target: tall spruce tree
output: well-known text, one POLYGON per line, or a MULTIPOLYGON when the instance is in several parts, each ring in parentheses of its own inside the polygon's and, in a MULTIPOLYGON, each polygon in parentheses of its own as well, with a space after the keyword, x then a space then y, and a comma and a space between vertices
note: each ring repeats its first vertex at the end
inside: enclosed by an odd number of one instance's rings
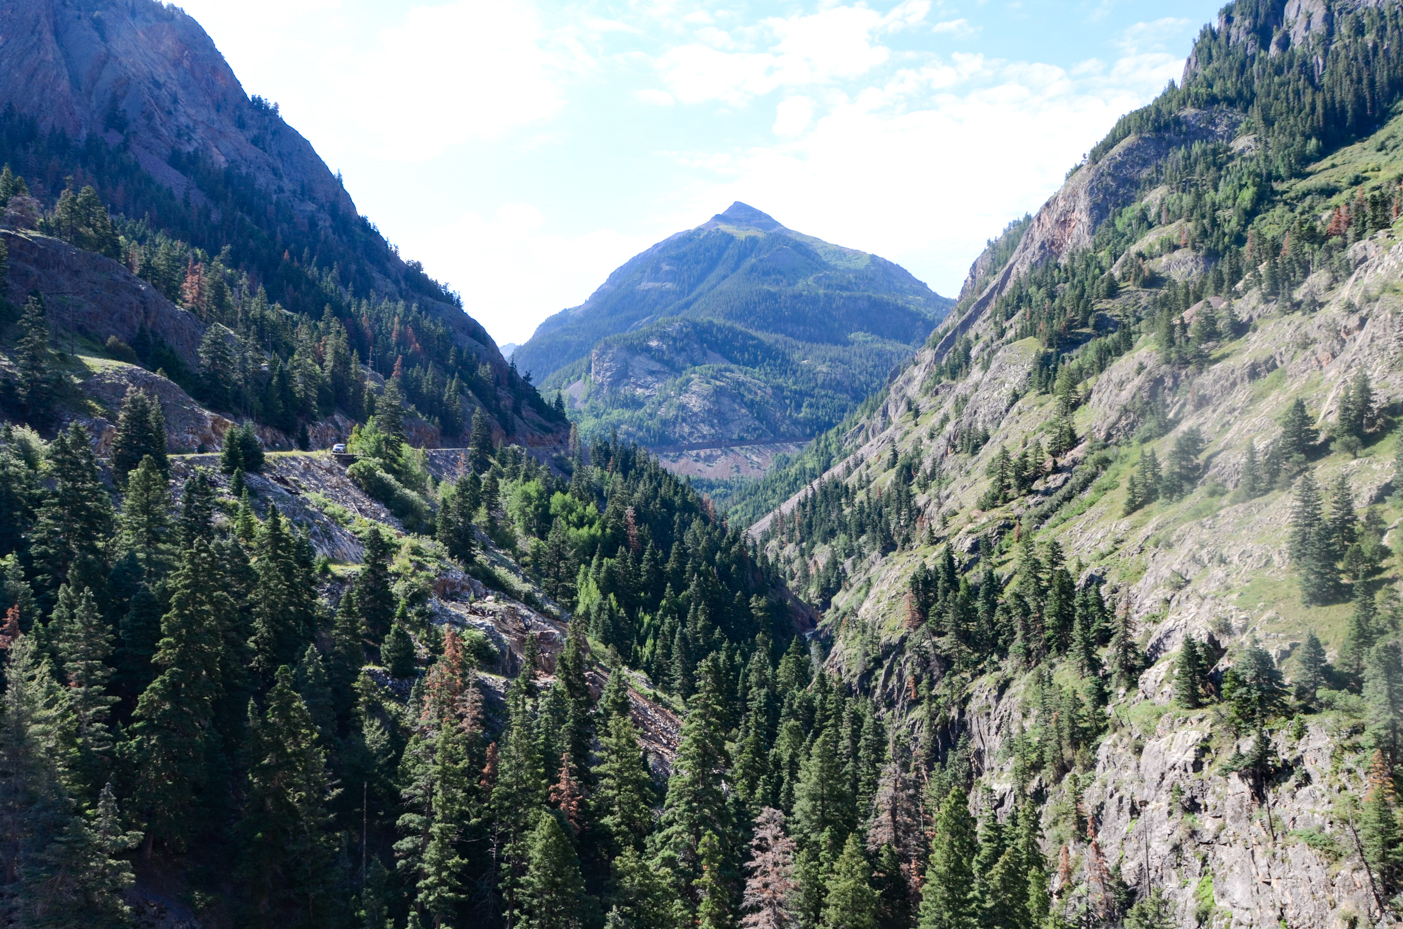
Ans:
POLYGON ((50 419, 57 379, 51 358, 49 326, 43 297, 36 292, 28 298, 24 306, 19 323, 20 334, 15 347, 14 363, 17 370, 18 399, 24 406, 30 421, 38 425, 46 424, 50 419))
MULTIPOLYGON (((653 787, 633 721, 626 712, 610 713, 601 726, 599 734, 600 753, 596 771, 598 783, 594 804, 600 822, 618 848, 630 847, 641 849, 652 823, 653 787)), ((610 680, 622 675, 617 670, 610 680)))
POLYGON ((1292 512, 1289 545, 1290 556, 1299 576, 1303 601, 1309 605, 1328 603, 1336 596, 1339 586, 1338 553, 1332 540, 1329 526, 1325 521, 1318 487, 1312 475, 1307 471, 1297 481, 1294 504, 1292 512))
POLYGON ((64 688, 54 677, 52 666, 32 636, 22 635, 8 644, 4 673, 5 686, 0 703, 0 864, 0 920, 16 926, 124 925, 131 914, 121 894, 133 883, 130 865, 116 857, 132 844, 117 822, 116 802, 105 788, 93 817, 82 813, 73 794, 77 776, 72 766, 79 728, 64 688))
POLYGON ((260 922, 281 925, 311 926, 330 925, 341 906, 333 893, 336 884, 335 861, 336 848, 328 805, 334 796, 314 721, 295 689, 292 671, 285 666, 277 669, 275 684, 268 694, 266 711, 259 715, 256 705, 250 702, 246 766, 248 772, 243 817, 239 825, 239 875, 248 906, 260 922))
POLYGON ((356 579, 356 591, 357 603, 367 633, 374 642, 381 642, 389 631, 396 612, 396 598, 393 592, 390 565, 392 553, 391 543, 378 526, 373 525, 365 531, 362 538, 364 549, 362 567, 356 579))
POLYGON ((867 860, 857 833, 850 833, 841 854, 834 866, 822 919, 822 929, 877 929, 877 895, 870 884, 871 868, 867 860))
POLYGON ((495 448, 489 423, 481 408, 476 408, 473 413, 469 445, 469 463, 474 474, 480 475, 487 471, 495 452, 495 448))
POLYGON ((943 801, 925 877, 918 925, 920 929, 974 929, 978 925, 973 864, 977 853, 975 825, 968 809, 968 797, 961 789, 953 788, 943 801))
POLYGON ((1283 456, 1288 460, 1305 458, 1319 442, 1318 433, 1303 401, 1297 397, 1288 409, 1281 422, 1282 433, 1279 441, 1283 456))
POLYGON ((1358 831, 1376 898, 1385 906, 1403 886, 1403 836, 1400 831, 1394 774, 1380 752, 1376 752, 1368 774, 1368 784, 1358 831))
POLYGON ((119 521, 118 545, 125 553, 129 553, 141 567, 144 578, 151 584, 162 580, 169 567, 172 501, 167 478, 154 458, 147 455, 127 478, 119 521))
POLYGON ((1366 663, 1363 678, 1363 694, 1366 706, 1368 740, 1395 776, 1403 772, 1403 649, 1397 640, 1375 644, 1366 663))
POLYGON ((139 466, 146 457, 151 457, 164 478, 169 478, 170 468, 167 452, 167 441, 164 418, 160 404, 148 391, 131 388, 126 396, 119 414, 111 454, 113 476, 119 486, 125 482, 129 474, 139 466))
POLYGON ((1191 636, 1186 636, 1176 659, 1174 682, 1174 694, 1176 703, 1186 709, 1196 709, 1203 705, 1207 671, 1201 645, 1191 636))
POLYGON ((698 848, 700 874, 693 883, 698 900, 696 923, 697 929, 730 929, 732 921, 731 888, 727 873, 726 857, 721 841, 714 832, 706 831, 698 848))
POLYGON ((184 553, 181 565, 172 578, 171 607, 161 622, 162 637, 152 663, 162 671, 140 696, 122 753, 133 782, 134 813, 146 823, 147 844, 158 841, 174 849, 182 849, 201 824, 211 767, 219 767, 220 740, 213 728, 215 705, 223 693, 223 632, 232 622, 235 605, 228 593, 208 580, 219 572, 212 548, 198 536, 184 553))
POLYGON ((1294 685, 1296 696, 1303 704, 1314 705, 1319 690, 1329 685, 1330 669, 1325 649, 1313 630, 1308 632, 1297 660, 1299 669, 1294 685))
POLYGON ((254 569, 257 578, 252 597, 253 635, 250 643, 255 669, 269 681, 279 666, 293 664, 316 628, 315 586, 305 566, 299 563, 292 534, 276 507, 271 507, 255 547, 254 569))
POLYGON ((78 755, 75 766, 83 793, 91 801, 108 779, 112 770, 114 743, 109 723, 112 708, 118 699, 107 692, 113 672, 108 662, 112 654, 114 637, 111 629, 101 615, 91 592, 85 588, 78 594, 67 584, 59 592, 57 605, 48 627, 48 636, 57 657, 62 676, 68 687, 69 706, 74 718, 78 755))
POLYGON ((689 882, 699 877, 701 839, 710 831, 728 849, 732 832, 731 811, 726 795, 725 783, 729 762, 725 739, 724 706, 716 674, 709 673, 716 659, 711 656, 697 670, 702 685, 689 701, 663 809, 654 838, 658 852, 668 852, 679 863, 682 874, 689 882))
POLYGON ((53 482, 53 490, 45 495, 37 513, 31 544, 37 590, 43 605, 51 605, 59 586, 69 578, 70 571, 76 567, 97 584, 97 578, 106 574, 106 541, 111 534, 114 518, 111 502, 86 430, 76 422, 50 442, 48 453, 49 474, 53 482))
POLYGON ((530 929, 579 929, 583 923, 584 884, 580 874, 579 863, 567 833, 554 814, 544 812, 537 814, 535 827, 529 842, 529 862, 523 883, 522 894, 528 920, 522 924, 530 929))

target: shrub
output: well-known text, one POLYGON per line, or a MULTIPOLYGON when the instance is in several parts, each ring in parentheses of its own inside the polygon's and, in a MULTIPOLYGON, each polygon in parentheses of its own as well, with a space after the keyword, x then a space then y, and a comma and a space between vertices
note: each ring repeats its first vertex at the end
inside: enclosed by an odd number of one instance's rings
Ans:
POLYGON ((396 478, 385 471, 376 459, 364 458, 353 463, 348 469, 348 474, 354 483, 375 500, 385 506, 404 526, 407 531, 420 533, 429 531, 432 521, 431 509, 423 497, 403 486, 396 478))
POLYGON ((135 365, 140 363, 138 357, 134 349, 115 335, 109 335, 105 344, 105 351, 111 358, 135 365))

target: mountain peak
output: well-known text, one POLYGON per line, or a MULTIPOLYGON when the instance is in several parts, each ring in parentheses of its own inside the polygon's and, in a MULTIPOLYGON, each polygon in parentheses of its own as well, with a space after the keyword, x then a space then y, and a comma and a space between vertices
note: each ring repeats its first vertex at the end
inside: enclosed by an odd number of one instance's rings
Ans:
POLYGON ((711 223, 751 227, 765 231, 783 230, 785 227, 769 215, 740 201, 736 201, 723 212, 716 215, 712 218, 711 223))

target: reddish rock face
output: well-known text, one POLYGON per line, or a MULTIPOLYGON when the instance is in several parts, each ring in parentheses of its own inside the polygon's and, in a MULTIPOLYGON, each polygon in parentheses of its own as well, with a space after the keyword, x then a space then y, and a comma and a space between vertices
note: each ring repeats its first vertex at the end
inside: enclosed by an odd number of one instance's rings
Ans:
POLYGON ((36 291, 44 296, 50 322, 56 335, 73 328, 103 344, 111 334, 131 345, 142 325, 166 341, 193 368, 198 362, 197 350, 205 327, 195 315, 172 304, 151 285, 133 275, 120 263, 46 236, 4 230, 0 236, 9 253, 9 299, 22 303, 27 295, 36 291))
POLYGON ((189 182, 168 163, 171 151, 197 152, 222 167, 230 166, 252 175, 268 192, 294 199, 304 212, 355 211, 354 202, 308 143, 270 108, 253 104, 201 25, 179 9, 147 0, 118 3, 75 2, 71 0, 0 0, 0 108, 12 103, 18 111, 34 116, 42 129, 59 129, 78 139, 99 132, 111 143, 125 143, 149 173, 181 194, 189 182))

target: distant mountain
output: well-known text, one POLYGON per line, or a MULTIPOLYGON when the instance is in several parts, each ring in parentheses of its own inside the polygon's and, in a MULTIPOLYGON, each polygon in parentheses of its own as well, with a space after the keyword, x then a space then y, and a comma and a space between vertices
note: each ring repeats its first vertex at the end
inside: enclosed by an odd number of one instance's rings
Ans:
POLYGON ((552 315, 514 355, 516 366, 545 386, 565 390, 576 418, 586 430, 611 431, 654 445, 748 442, 810 436, 838 422, 916 350, 953 305, 893 262, 793 231, 757 209, 738 202, 704 224, 669 237, 618 268, 584 304, 552 315))
POLYGON ((517 343, 504 343, 498 347, 504 358, 510 360, 513 356, 514 353, 519 346, 517 343))

